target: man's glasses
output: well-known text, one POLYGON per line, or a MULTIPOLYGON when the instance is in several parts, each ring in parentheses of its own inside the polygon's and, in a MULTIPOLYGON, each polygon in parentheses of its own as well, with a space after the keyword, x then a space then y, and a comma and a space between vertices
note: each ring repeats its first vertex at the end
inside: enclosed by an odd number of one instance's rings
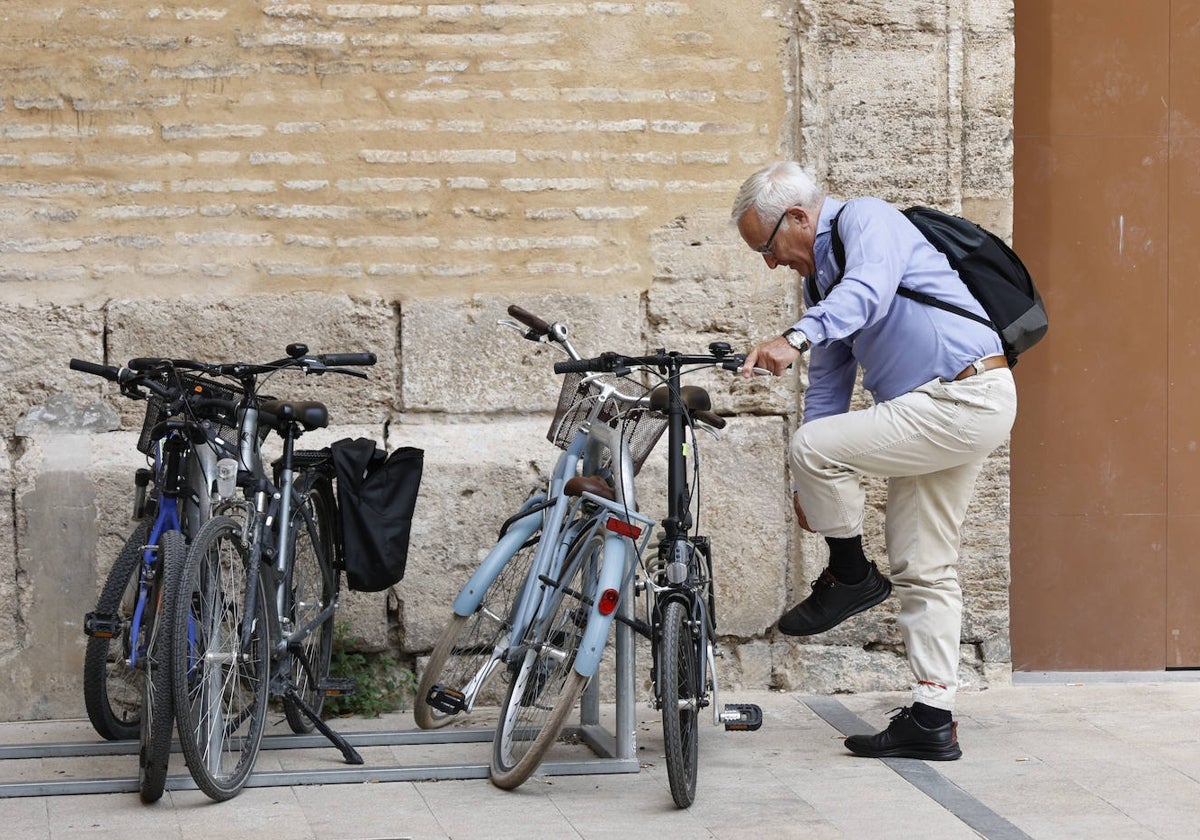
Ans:
POLYGON ((775 256, 772 250, 773 242, 784 220, 787 217, 790 207, 783 212, 773 229, 770 236, 764 245, 753 250, 761 254, 774 257, 775 256))

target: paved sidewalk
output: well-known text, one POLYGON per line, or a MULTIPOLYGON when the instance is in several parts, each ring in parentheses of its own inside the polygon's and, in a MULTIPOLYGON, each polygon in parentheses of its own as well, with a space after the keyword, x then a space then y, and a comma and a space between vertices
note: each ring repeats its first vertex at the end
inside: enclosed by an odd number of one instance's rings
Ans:
MULTIPOLYGON (((888 693, 815 697, 777 693, 725 694, 726 702, 758 702, 766 723, 755 733, 728 733, 707 725, 701 730, 700 780, 695 804, 685 812, 675 808, 668 791, 658 716, 644 706, 637 707, 640 772, 609 775, 535 776, 514 793, 497 790, 485 779, 249 788, 229 803, 213 803, 197 790, 171 790, 154 806, 143 806, 135 793, 0 797, 0 827, 10 838, 152 838, 156 840, 260 837, 321 840, 563 838, 772 838, 896 840, 1020 840, 1195 838, 1200 835, 1200 681, 1112 682, 1049 674, 1043 681, 960 695, 958 720, 964 758, 947 763, 855 758, 842 748, 842 731, 871 731, 886 725, 889 710, 909 701, 906 694, 888 693)), ((0 783, 136 776, 136 758, 123 755, 86 758, 31 758, 0 761, 0 783)), ((490 743, 371 747, 361 748, 367 767, 487 763, 490 743)), ((0 725, 0 745, 97 740, 85 720, 0 725)), ((335 749, 262 752, 256 772, 302 767, 324 769, 345 767, 335 749)), ((411 730, 411 718, 402 714, 375 720, 338 721, 340 731, 411 730)), ((171 773, 185 773, 181 759, 175 755, 171 773)))

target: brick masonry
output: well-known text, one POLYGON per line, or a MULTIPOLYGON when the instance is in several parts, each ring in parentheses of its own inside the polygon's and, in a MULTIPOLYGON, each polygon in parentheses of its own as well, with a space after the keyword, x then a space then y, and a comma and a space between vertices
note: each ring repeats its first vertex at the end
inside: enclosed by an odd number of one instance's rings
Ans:
MULTIPOLYGON (((313 443, 351 434, 425 448, 429 461, 407 578, 389 594, 348 596, 344 609, 363 637, 416 658, 430 646, 453 591, 514 503, 553 461, 543 434, 557 390, 548 353, 493 325, 509 301, 572 324, 583 351, 658 346, 698 349, 717 338, 741 347, 794 321, 799 307, 793 282, 745 251, 726 217, 736 186, 763 162, 793 156, 812 168, 831 192, 960 209, 1002 233, 1011 229, 1012 0, 787 0, 602 3, 142 3, 9 0, 0 13, 0 379, 8 397, 0 407, 0 491, 0 598, 15 607, 0 614, 0 719, 80 714, 81 618, 125 536, 138 409, 65 366, 71 356, 119 363, 139 354, 263 359, 298 339, 321 351, 372 349, 381 359, 369 383, 305 382, 288 394, 327 400, 336 424, 313 443)), ((798 377, 747 383, 709 376, 703 382, 733 419, 725 438, 706 449, 706 492, 718 556, 726 683, 823 691, 905 686, 908 680, 889 606, 805 644, 775 637, 769 626, 825 563, 821 545, 789 522, 784 448, 804 382, 798 377)), ((964 679, 974 687, 1008 679, 1007 454, 996 453, 982 476, 964 543, 964 679)), ((870 545, 881 558, 881 488, 873 488, 870 545)))

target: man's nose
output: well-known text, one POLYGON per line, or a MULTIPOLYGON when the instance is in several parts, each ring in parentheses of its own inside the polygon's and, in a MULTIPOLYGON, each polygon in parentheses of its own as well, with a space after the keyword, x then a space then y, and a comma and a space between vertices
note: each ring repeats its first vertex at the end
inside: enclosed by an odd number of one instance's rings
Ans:
POLYGON ((770 269, 774 269, 776 267, 780 264, 774 255, 770 254, 763 254, 764 261, 770 269))

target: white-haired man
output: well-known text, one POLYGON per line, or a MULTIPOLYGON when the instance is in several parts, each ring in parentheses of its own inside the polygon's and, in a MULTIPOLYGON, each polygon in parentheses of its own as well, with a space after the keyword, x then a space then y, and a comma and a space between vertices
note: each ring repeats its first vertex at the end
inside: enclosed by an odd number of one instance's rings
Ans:
POLYGON ((809 379, 801 423, 790 446, 794 507, 801 526, 824 537, 830 549, 829 566, 812 585, 812 594, 781 617, 777 629, 795 637, 820 633, 885 600, 894 589, 900 603, 899 625, 915 680, 912 706, 903 708, 881 733, 846 738, 846 748, 862 756, 953 760, 961 756, 953 714, 959 660, 962 596, 956 573, 961 528, 984 458, 1008 436, 1016 413, 1016 390, 997 333, 988 326, 896 293, 903 286, 984 316, 982 309, 941 253, 893 206, 874 197, 839 201, 826 196, 796 162, 777 162, 758 171, 745 181, 731 211, 742 239, 774 269, 782 265, 798 273, 806 307, 802 318, 748 352, 744 374, 759 366, 779 376, 810 347, 809 379), (886 477, 888 490, 885 528, 890 580, 864 555, 862 540, 865 498, 861 478, 886 477), (851 396, 859 367, 874 405, 851 412, 851 396), (841 247, 834 247, 833 226, 841 247))

